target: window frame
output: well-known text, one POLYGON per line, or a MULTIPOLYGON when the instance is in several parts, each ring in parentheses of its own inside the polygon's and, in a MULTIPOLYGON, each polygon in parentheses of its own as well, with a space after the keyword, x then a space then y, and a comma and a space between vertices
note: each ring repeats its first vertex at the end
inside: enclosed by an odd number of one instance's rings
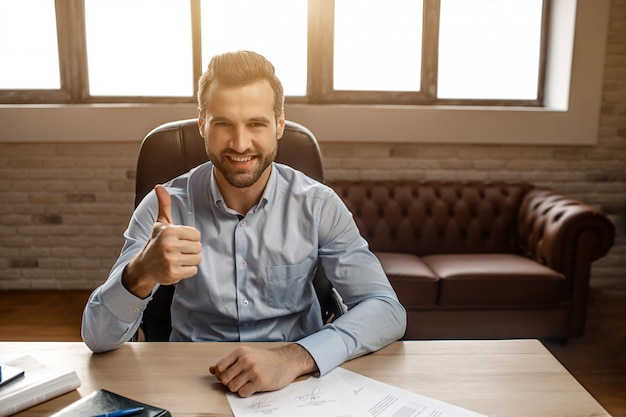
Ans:
MULTIPOLYGON (((605 61, 614 55, 606 38, 613 33, 611 0, 551 0, 550 24, 553 29, 549 40, 546 77, 545 106, 540 108, 465 106, 321 105, 286 103, 286 118, 302 124, 313 132, 320 143, 339 143, 349 147, 368 143, 380 145, 383 152, 386 147, 410 145, 492 145, 503 146, 522 145, 526 150, 530 146, 596 146, 606 133, 601 131, 602 99, 606 81, 605 61)), ((147 103, 132 103, 114 104, 100 103, 88 105, 12 105, 0 104, 0 143, 38 144, 43 143, 75 143, 80 144, 122 142, 139 143, 146 133, 163 123, 199 116, 195 103, 171 104, 147 103)))
POLYGON ((539 65, 538 72, 537 98, 533 100, 442 99, 437 97, 437 71, 440 10, 440 0, 424 0, 423 15, 422 64, 421 88, 419 92, 342 91, 333 89, 333 50, 334 0, 324 0, 317 2, 309 0, 309 70, 308 103, 315 104, 381 104, 426 105, 499 106, 513 106, 538 107, 543 106, 546 63, 546 54, 548 42, 550 0, 543 0, 539 65), (316 37, 316 33, 323 34, 316 37))
POLYGON ((82 101, 86 91, 86 79, 87 75, 86 54, 84 39, 84 32, 79 29, 84 27, 84 15, 80 13, 82 0, 68 0, 64 2, 55 0, 55 8, 57 32, 57 39, 61 84, 60 89, 34 89, 0 90, 0 102, 13 104, 32 103, 76 103, 82 101))
MULTIPOLYGON (((376 105, 420 105, 518 107, 542 107, 544 103, 546 60, 549 32, 549 20, 550 0, 543 0, 541 39, 537 99, 530 100, 440 99, 436 97, 437 79, 437 58, 440 0, 424 0, 421 92, 341 91, 333 89, 333 52, 334 0, 308 0, 307 96, 286 96, 286 104, 353 104, 376 105)), ((0 104, 90 104, 113 103, 195 103, 197 88, 195 81, 193 96, 176 97, 106 96, 89 95, 89 90, 85 24, 84 0, 55 0, 61 86, 60 90, 0 90, 0 104)), ((189 0, 191 5, 191 20, 194 81, 202 74, 202 61, 200 0, 189 0)))

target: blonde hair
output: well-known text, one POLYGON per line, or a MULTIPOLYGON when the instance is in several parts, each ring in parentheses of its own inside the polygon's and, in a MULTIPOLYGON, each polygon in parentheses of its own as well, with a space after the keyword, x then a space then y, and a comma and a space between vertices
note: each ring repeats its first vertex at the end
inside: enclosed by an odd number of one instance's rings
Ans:
POLYGON ((206 93, 213 82, 219 81, 219 83, 229 87, 246 85, 264 80, 268 80, 274 92, 274 112, 277 121, 284 110, 284 93, 282 85, 275 73, 275 69, 272 63, 263 56, 257 53, 249 51, 237 51, 235 52, 229 52, 214 56, 211 60, 206 71, 203 73, 198 82, 198 91, 197 96, 198 104, 198 108, 201 115, 205 115, 206 105, 206 93))

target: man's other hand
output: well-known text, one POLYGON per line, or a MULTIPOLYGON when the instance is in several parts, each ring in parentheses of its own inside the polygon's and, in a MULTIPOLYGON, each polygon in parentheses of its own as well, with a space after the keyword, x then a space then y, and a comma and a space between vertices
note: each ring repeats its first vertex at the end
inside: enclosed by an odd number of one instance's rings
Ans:
POLYGON ((210 372, 232 392, 236 392, 242 397, 248 397, 256 392, 274 391, 283 388, 295 380, 299 376, 313 372, 317 370, 317 365, 308 352, 301 346, 297 344, 290 344, 279 348, 269 350, 244 346, 238 348, 219 361, 215 365, 210 367, 210 372))

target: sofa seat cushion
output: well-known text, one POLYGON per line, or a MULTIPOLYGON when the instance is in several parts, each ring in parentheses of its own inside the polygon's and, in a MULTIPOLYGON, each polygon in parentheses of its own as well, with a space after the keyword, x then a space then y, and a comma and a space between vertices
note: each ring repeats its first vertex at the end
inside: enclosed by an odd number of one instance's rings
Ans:
POLYGON ((401 253, 379 252, 374 253, 378 258, 400 301, 407 308, 412 308, 429 306, 433 306, 437 304, 438 292, 438 277, 420 258, 414 255, 401 253))
POLYGON ((436 255, 426 256, 421 259, 440 277, 439 304, 443 306, 472 306, 481 307, 497 306, 516 307, 550 305, 560 304, 565 277, 561 274, 528 258, 511 254, 460 254, 458 255, 436 255))

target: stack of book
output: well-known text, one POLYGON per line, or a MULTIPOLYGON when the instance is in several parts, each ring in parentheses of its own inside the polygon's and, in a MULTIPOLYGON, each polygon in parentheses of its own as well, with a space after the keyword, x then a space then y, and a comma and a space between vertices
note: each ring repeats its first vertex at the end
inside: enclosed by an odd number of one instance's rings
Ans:
POLYGON ((71 370, 60 371, 49 368, 31 356, 24 356, 5 363, 9 366, 22 370, 23 374, 19 375, 0 387, 0 417, 6 417, 33 406, 71 391, 79 387, 81 382, 75 371, 71 370))

